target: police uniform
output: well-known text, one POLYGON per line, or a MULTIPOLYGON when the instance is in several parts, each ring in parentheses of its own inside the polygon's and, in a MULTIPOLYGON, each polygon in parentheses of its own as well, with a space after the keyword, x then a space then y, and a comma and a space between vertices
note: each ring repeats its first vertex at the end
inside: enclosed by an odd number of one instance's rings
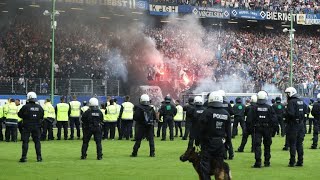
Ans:
POLYGON ((3 141, 3 131, 2 133, 3 125, 3 117, 4 119, 3 110, 3 106, 0 106, 0 141, 3 141))
POLYGON ((22 140, 23 141, 22 146, 22 157, 19 162, 25 162, 27 157, 29 138, 31 134, 33 140, 35 144, 36 153, 38 162, 42 161, 41 148, 40 137, 41 133, 40 128, 41 128, 42 120, 44 116, 44 111, 42 107, 34 102, 29 101, 28 103, 21 108, 18 114, 20 118, 22 118, 23 131, 22 140))
POLYGON ((115 133, 117 122, 119 115, 119 110, 117 106, 113 104, 114 105, 111 105, 107 106, 105 111, 106 119, 104 125, 104 139, 108 139, 108 136, 110 130, 110 139, 114 139, 115 137, 115 133))
POLYGON ((175 129, 175 137, 179 136, 178 135, 178 128, 180 131, 180 137, 182 137, 182 129, 181 124, 183 120, 184 113, 183 111, 183 107, 181 105, 177 105, 176 107, 177 111, 177 113, 174 117, 175 129))
POLYGON ((46 140, 47 136, 47 132, 48 134, 48 140, 54 140, 53 131, 53 124, 55 120, 56 116, 54 107, 52 106, 51 102, 46 102, 43 107, 44 113, 43 129, 41 137, 41 140, 46 140))
POLYGON ((270 150, 272 142, 272 135, 273 125, 276 121, 276 118, 274 110, 270 105, 266 104, 266 100, 264 100, 258 99, 257 103, 252 112, 252 113, 254 113, 249 115, 253 117, 254 135, 254 144, 255 160, 255 164, 252 166, 255 168, 260 168, 261 166, 261 144, 263 139, 264 149, 264 164, 265 168, 270 166, 270 161, 271 157, 270 150))
POLYGON ((190 132, 191 126, 192 128, 192 122, 191 124, 193 113, 193 107, 194 109, 193 103, 193 99, 189 99, 189 103, 183 107, 183 111, 185 112, 185 121, 186 119, 185 126, 185 130, 184 135, 182 139, 185 140, 187 140, 190 132))
POLYGON ((131 156, 136 157, 141 144, 142 139, 145 137, 148 139, 150 151, 150 157, 154 157, 155 155, 154 133, 154 122, 156 118, 154 108, 149 105, 144 105, 140 104, 134 106, 134 111, 133 120, 137 123, 135 124, 137 128, 137 129, 135 137, 136 139, 131 156))
POLYGON ((69 104, 65 103, 61 102, 63 103, 58 103, 55 108, 55 110, 57 117, 57 123, 56 125, 58 129, 57 136, 57 140, 60 140, 61 138, 61 130, 63 126, 64 132, 64 139, 67 140, 68 136, 68 121, 70 113, 70 108, 69 104))
POLYGON ((86 111, 85 111, 81 118, 83 129, 84 136, 83 137, 82 154, 81 159, 85 159, 87 155, 87 151, 90 140, 93 134, 94 138, 94 139, 96 143, 97 151, 97 159, 100 160, 102 159, 102 146, 101 144, 102 134, 101 130, 102 128, 101 124, 103 123, 103 115, 101 111, 98 107, 91 107, 86 111))
POLYGON ((9 142, 11 136, 11 141, 16 142, 17 142, 17 136, 18 118, 19 118, 17 113, 19 112, 18 110, 18 106, 16 106, 15 102, 10 102, 7 107, 7 110, 5 123, 6 127, 5 136, 6 142, 9 142))
POLYGON ((289 144, 290 152, 290 157, 289 166, 292 167, 295 165, 298 166, 302 166, 303 164, 303 144, 305 133, 304 125, 303 121, 304 119, 304 115, 306 111, 306 106, 302 100, 295 96, 289 98, 287 107, 286 111, 287 121, 287 136, 289 144), (295 156, 296 158, 296 151, 298 155, 298 160, 296 164, 296 162, 295 156))
POLYGON ((231 140, 231 122, 229 113, 223 108, 214 106, 209 101, 208 107, 203 113, 200 119, 200 133, 199 140, 195 140, 200 142, 201 147, 200 158, 200 179, 207 180, 211 179, 210 176, 211 166, 215 165, 211 163, 214 161, 218 164, 223 164, 224 155, 225 149, 224 140, 229 143, 231 140))
POLYGON ((250 134, 251 136, 252 141, 251 144, 251 151, 252 153, 254 149, 253 147, 254 143, 253 132, 253 117, 252 110, 253 112, 255 105, 256 107, 256 103, 252 102, 251 101, 250 105, 245 108, 245 112, 246 120, 245 122, 246 130, 243 134, 240 146, 239 147, 237 152, 243 152, 248 138, 250 134))
POLYGON ((285 131, 284 132, 285 127, 283 119, 284 117, 285 107, 281 102, 281 100, 277 100, 277 97, 276 99, 276 103, 272 105, 273 108, 276 114, 277 120, 275 124, 275 127, 273 133, 273 138, 277 132, 278 135, 279 133, 279 126, 280 124, 281 132, 281 136, 284 137, 285 131))
MULTIPOLYGON (((234 155, 233 147, 232 142, 233 141, 226 141, 225 144, 225 153, 224 158, 226 159, 228 158, 228 154, 229 154, 229 158, 230 160, 233 159, 234 155)), ((233 116, 234 115, 233 108, 230 103, 229 103, 225 100, 224 99, 222 106, 222 108, 228 112, 230 116, 230 123, 229 123, 226 124, 228 125, 230 124, 230 129, 231 129, 231 116, 233 116)))
POLYGON ((317 149, 318 141, 319 126, 320 120, 320 99, 318 99, 315 103, 314 101, 313 107, 311 113, 314 118, 314 124, 313 128, 314 126, 313 133, 313 143, 311 147, 311 149, 317 149))
POLYGON ((76 127, 77 133, 77 138, 80 139, 80 119, 81 107, 81 103, 78 101, 74 100, 69 103, 71 111, 70 114, 69 118, 70 128, 71 132, 70 137, 71 140, 74 139, 74 127, 76 127))
POLYGON ((162 137, 161 141, 162 140, 165 141, 166 139, 166 134, 167 128, 169 125, 170 136, 170 140, 174 140, 173 131, 173 118, 176 114, 177 113, 177 109, 176 109, 175 105, 174 105, 169 102, 165 102, 165 104, 161 106, 160 111, 160 118, 163 117, 162 137))
POLYGON ((245 106, 242 102, 241 98, 236 98, 236 103, 233 107, 234 117, 233 129, 232 134, 233 139, 238 133, 238 124, 239 122, 243 133, 246 131, 244 122, 244 118, 245 106))
POLYGON ((195 140, 199 140, 199 136, 200 122, 200 117, 205 109, 205 107, 200 105, 195 105, 193 109, 192 108, 193 114, 191 122, 192 125, 190 129, 190 134, 189 138, 188 149, 193 148, 194 142, 195 140))
MULTIPOLYGON (((120 114, 119 116, 121 120, 121 125, 122 131, 121 129, 123 136, 127 139, 125 140, 129 140, 130 134, 131 130, 132 132, 133 120, 133 111, 134 105, 130 102, 125 102, 121 105, 120 114)), ((120 139, 123 137, 119 137, 120 139)))

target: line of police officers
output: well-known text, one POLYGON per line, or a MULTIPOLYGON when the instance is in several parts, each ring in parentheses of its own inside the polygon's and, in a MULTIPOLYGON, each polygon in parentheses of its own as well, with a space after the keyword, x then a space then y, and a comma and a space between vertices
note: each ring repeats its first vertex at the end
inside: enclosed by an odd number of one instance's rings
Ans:
MULTIPOLYGON (((274 125, 282 121, 285 116, 286 124, 285 130, 288 146, 290 149, 290 157, 289 166, 303 166, 303 142, 306 129, 304 122, 308 109, 301 99, 298 98, 297 91, 291 87, 286 89, 287 98, 288 102, 286 107, 281 104, 281 99, 277 98, 276 102, 273 106, 267 105, 268 94, 264 91, 260 91, 256 97, 252 96, 250 106, 246 107, 243 114, 247 116, 245 123, 242 117, 242 112, 235 113, 236 110, 243 110, 244 108, 240 101, 235 100, 237 104, 232 109, 231 105, 224 100, 225 93, 222 91, 211 93, 208 98, 207 107, 203 107, 202 97, 196 97, 191 105, 192 99, 189 99, 189 104, 183 108, 177 103, 177 107, 171 102, 171 98, 167 96, 159 111, 159 119, 163 119, 162 141, 166 139, 166 130, 168 125, 170 132, 170 140, 173 140, 173 121, 179 122, 184 119, 184 114, 182 110, 186 110, 185 116, 190 119, 186 124, 186 133, 190 128, 190 135, 188 148, 193 147, 194 140, 196 145, 202 144, 204 156, 207 160, 211 155, 205 153, 206 143, 211 143, 203 135, 201 123, 206 122, 210 124, 206 118, 212 118, 206 115, 207 110, 214 106, 219 100, 219 111, 223 108, 223 113, 227 112, 226 116, 218 115, 212 116, 214 118, 224 120, 222 124, 217 122, 212 130, 213 131, 217 130, 217 126, 225 130, 224 134, 218 133, 220 138, 224 138, 223 149, 223 157, 226 158, 225 150, 229 150, 229 159, 233 158, 232 142, 230 137, 236 134, 235 125, 231 135, 231 114, 241 116, 237 118, 243 129, 242 143, 237 150, 242 153, 249 134, 253 135, 253 140, 252 149, 255 153, 255 160, 254 168, 260 168, 262 163, 261 156, 261 144, 263 141, 264 147, 264 166, 269 168, 271 156, 270 149, 274 132, 274 125), (296 153, 297 151, 298 157, 296 162, 296 153), (219 97, 222 97, 221 104, 219 97)), ((18 123, 20 118, 23 146, 23 150, 21 162, 25 162, 28 148, 29 137, 31 134, 35 144, 38 161, 42 161, 40 139, 40 127, 44 118, 43 127, 42 139, 46 138, 46 131, 48 131, 48 139, 53 141, 52 123, 56 117, 58 130, 57 138, 61 139, 61 128, 64 127, 64 138, 67 139, 67 132, 68 122, 71 118, 70 124, 75 124, 77 129, 77 135, 80 139, 80 121, 78 122, 80 115, 83 114, 81 120, 83 124, 83 143, 81 159, 85 159, 89 140, 93 134, 97 145, 97 159, 102 159, 102 149, 101 145, 102 133, 102 128, 105 127, 111 131, 110 139, 114 138, 115 128, 119 119, 121 119, 124 138, 129 139, 132 127, 132 120, 136 120, 136 141, 131 156, 136 157, 142 139, 145 137, 149 140, 151 158, 155 156, 155 150, 153 138, 154 124, 157 118, 154 109, 150 104, 150 98, 146 95, 141 96, 139 104, 135 106, 129 102, 129 97, 126 97, 126 102, 119 106, 110 99, 110 104, 104 111, 99 109, 99 104, 97 99, 93 98, 89 100, 89 107, 85 105, 81 109, 81 103, 76 102, 76 97, 68 104, 64 103, 63 97, 54 110, 49 100, 47 100, 43 108, 36 103, 36 93, 30 92, 27 96, 27 103, 24 107, 12 100, 2 107, 2 111, 5 118, 6 130, 6 141, 10 141, 10 135, 12 141, 16 141, 18 123)), ((317 100, 312 107, 311 114, 314 118, 314 135, 312 149, 317 147, 320 110, 320 94, 317 100)), ((213 132, 208 131, 207 134, 218 135, 213 132)), ((70 138, 73 139, 73 129, 70 138)), ((209 147, 208 152, 212 152, 209 147)))

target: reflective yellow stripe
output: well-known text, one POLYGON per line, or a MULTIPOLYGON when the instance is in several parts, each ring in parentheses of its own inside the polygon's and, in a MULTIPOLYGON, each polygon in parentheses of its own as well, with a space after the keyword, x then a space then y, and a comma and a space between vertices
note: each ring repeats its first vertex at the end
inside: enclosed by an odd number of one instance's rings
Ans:
POLYGON ((105 109, 100 109, 103 115, 104 119, 105 122, 106 120, 105 109))
POLYGON ((309 118, 314 118, 314 117, 311 113, 311 112, 313 108, 313 106, 311 105, 309 105, 310 113, 309 114, 309 118))

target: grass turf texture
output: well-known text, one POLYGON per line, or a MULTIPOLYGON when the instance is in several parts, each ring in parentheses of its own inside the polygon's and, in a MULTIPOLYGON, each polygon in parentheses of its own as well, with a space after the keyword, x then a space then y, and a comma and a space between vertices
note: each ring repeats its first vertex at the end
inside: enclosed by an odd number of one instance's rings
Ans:
MULTIPOLYGON (((29 144, 28 162, 23 164, 18 162, 21 155, 21 142, 15 143, 0 142, 0 180, 27 179, 105 179, 128 179, 132 180, 169 179, 193 180, 198 178, 197 174, 189 162, 182 163, 179 159, 180 155, 185 151, 188 141, 182 141, 181 138, 177 138, 173 141, 160 141, 160 138, 155 138, 156 150, 156 158, 149 157, 149 152, 148 141, 144 140, 138 153, 138 157, 134 158, 128 157, 131 153, 134 142, 124 140, 120 141, 116 140, 112 141, 106 140, 102 142, 104 155, 101 161, 96 160, 96 148, 93 139, 90 142, 87 160, 80 160, 82 140, 72 140, 48 141, 42 142, 43 163, 36 163, 34 144, 31 140, 29 144)), ((247 144, 244 153, 235 153, 235 159, 227 161, 231 167, 233 179, 238 180, 248 180, 253 179, 262 180, 311 179, 319 179, 320 157, 320 149, 316 150, 310 150, 311 140, 311 135, 306 135, 304 143, 305 156, 304 161, 304 167, 298 167, 288 168, 289 151, 281 151, 284 143, 284 139, 277 135, 273 140, 271 155, 271 167, 267 168, 255 169, 251 168, 254 162, 254 154, 249 152, 250 144, 247 144)), ((242 137, 238 135, 233 141, 235 151, 238 147, 242 137)))

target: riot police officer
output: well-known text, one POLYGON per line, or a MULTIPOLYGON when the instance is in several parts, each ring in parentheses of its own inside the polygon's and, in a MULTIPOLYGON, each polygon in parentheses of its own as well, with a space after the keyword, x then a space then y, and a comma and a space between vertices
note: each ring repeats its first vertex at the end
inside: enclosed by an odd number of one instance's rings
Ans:
POLYGON ((246 131, 244 132, 243 133, 241 144, 238 149, 237 152, 244 152, 244 149, 248 138, 250 134, 251 136, 252 141, 251 146, 251 152, 253 152, 254 148, 253 149, 254 141, 253 135, 254 137, 253 130, 253 116, 252 116, 253 114, 251 113, 256 105, 257 101, 257 95, 253 95, 251 96, 250 105, 246 107, 245 111, 246 121, 245 120, 246 131))
POLYGON ((174 124, 173 117, 176 115, 177 111, 176 107, 171 102, 171 98, 170 96, 166 96, 165 99, 165 104, 161 106, 160 111, 160 116, 159 118, 163 117, 162 137, 162 139, 160 140, 165 141, 166 139, 166 134, 167 128, 169 125, 170 136, 170 140, 172 141, 174 140, 173 131, 173 122, 174 124))
POLYGON ((153 107, 150 106, 150 98, 147 94, 143 94, 140 98, 140 102, 139 104, 134 106, 134 112, 133 119, 136 123, 137 130, 136 133, 137 133, 135 137, 136 139, 131 156, 132 157, 136 157, 141 144, 141 141, 145 135, 149 142, 150 153, 150 157, 155 157, 155 153, 154 134, 154 124, 156 117, 156 115, 153 107))
POLYGON ((268 97, 267 92, 263 91, 259 91, 257 95, 257 103, 253 110, 251 115, 249 116, 253 116, 254 134, 254 142, 255 160, 255 164, 251 167, 256 168, 261 168, 261 144, 263 139, 264 149, 264 164, 265 168, 270 166, 270 161, 271 157, 270 150, 272 142, 272 129, 274 122, 275 124, 276 119, 274 110, 270 105, 266 104, 267 102, 268 97))
POLYGON ((233 107, 234 116, 234 120, 232 134, 232 138, 234 138, 238 133, 238 124, 239 122, 242 129, 242 131, 244 134, 246 130, 244 120, 245 105, 242 103, 242 99, 239 97, 236 98, 236 103, 233 107))
POLYGON ((185 125, 185 130, 184 135, 182 139, 183 140, 187 140, 187 139, 189 135, 192 124, 191 123, 193 114, 193 110, 194 106, 193 107, 194 98, 192 97, 191 96, 188 100, 188 104, 183 107, 183 111, 185 112, 185 120, 186 118, 185 125))
POLYGON ((317 100, 318 101, 314 102, 313 107, 311 113, 314 118, 314 124, 313 128, 314 126, 313 133, 313 143, 311 147, 311 149, 317 149, 318 139, 319 128, 320 118, 320 92, 317 96, 317 100))
POLYGON ((201 144, 200 165, 200 179, 205 179, 203 180, 211 179, 210 176, 211 166, 213 165, 212 162, 216 162, 218 164, 223 164, 224 158, 225 147, 224 146, 224 140, 227 142, 231 141, 231 125, 230 116, 228 112, 222 107, 223 101, 223 97, 217 92, 213 92, 209 95, 208 102, 208 108, 204 110, 203 114, 200 119, 200 132, 199 139, 196 140, 197 145, 201 144))
POLYGON ((275 102, 272 106, 276 114, 277 119, 273 133, 273 138, 277 132, 278 135, 279 133, 279 126, 280 124, 281 132, 281 136, 284 137, 284 125, 283 118, 285 107, 281 102, 281 98, 280 97, 276 97, 275 102))
MULTIPOLYGON (((194 99, 193 117, 191 123, 192 125, 190 131, 189 141, 188 145, 188 149, 193 148, 193 144, 196 139, 198 140, 199 138, 199 134, 200 124, 199 120, 205 108, 203 105, 203 100, 201 96, 196 96, 194 99)), ((208 106, 208 103, 207 104, 208 106)))
MULTIPOLYGON (((220 90, 216 92, 219 93, 223 98, 223 102, 222 106, 224 110, 225 109, 228 112, 230 116, 233 116, 234 114, 233 109, 231 105, 227 100, 225 91, 224 90, 220 90)), ((224 158, 227 159, 228 157, 228 153, 229 155, 229 160, 232 160, 234 157, 234 153, 233 148, 232 141, 226 141, 225 144, 225 154, 224 158)), ((230 123, 228 123, 226 124, 228 125, 230 124, 230 130, 231 128, 231 117, 230 119, 230 123)))
POLYGON ((83 135, 84 133, 82 148, 81 152, 82 152, 81 158, 82 160, 86 159, 87 155, 87 151, 90 140, 93 134, 94 138, 94 139, 96 143, 97 151, 97 160, 101 160, 103 155, 102 152, 102 147, 101 143, 102 135, 101 128, 103 121, 103 115, 100 109, 99 108, 99 104, 98 99, 92 97, 89 101, 89 110, 85 111, 81 118, 82 123, 83 127, 83 135))
POLYGON ((22 156, 19 162, 25 162, 27 161, 27 157, 29 138, 31 134, 33 140, 35 144, 36 153, 37 157, 37 162, 41 162, 42 160, 41 148, 40 137, 40 130, 42 122, 44 115, 44 111, 42 107, 40 105, 36 104, 37 99, 37 95, 33 92, 29 92, 27 95, 27 104, 22 107, 18 113, 18 116, 23 119, 22 120, 23 131, 22 140, 23 141, 22 146, 22 156))
POLYGON ((287 98, 286 118, 287 124, 287 136, 289 144, 290 152, 290 156, 289 167, 299 166, 303 166, 303 143, 305 134, 304 123, 303 123, 305 111, 305 107, 304 103, 298 96, 296 89, 292 87, 288 87, 285 91, 287 98), (298 160, 296 164, 296 161, 296 150, 298 155, 298 160))

